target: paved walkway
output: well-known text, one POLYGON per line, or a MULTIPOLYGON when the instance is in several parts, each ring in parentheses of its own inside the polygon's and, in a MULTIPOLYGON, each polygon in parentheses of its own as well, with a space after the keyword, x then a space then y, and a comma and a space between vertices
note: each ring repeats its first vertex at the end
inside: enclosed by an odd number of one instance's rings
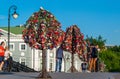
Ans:
MULTIPOLYGON (((52 78, 53 79, 120 79, 120 73, 99 73, 101 72, 95 73, 66 73, 60 72, 62 73, 50 73, 50 74, 52 78)), ((18 72, 13 72, 9 73, 5 72, 7 73, 3 72, 0 72, 0 79, 36 79, 36 77, 40 74, 38 73, 32 73, 18 72)))

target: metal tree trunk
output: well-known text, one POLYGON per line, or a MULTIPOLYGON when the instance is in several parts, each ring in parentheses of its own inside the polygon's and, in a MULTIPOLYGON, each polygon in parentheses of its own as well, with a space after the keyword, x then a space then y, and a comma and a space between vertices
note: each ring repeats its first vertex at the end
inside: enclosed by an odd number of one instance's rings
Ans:
POLYGON ((44 50, 46 49, 42 50, 42 71, 39 75, 37 79, 52 79, 48 72, 47 73, 46 66, 46 50, 44 50))
POLYGON ((73 72, 78 72, 75 67, 74 64, 74 56, 76 45, 74 41, 75 41, 75 33, 74 35, 75 31, 73 27, 72 34, 73 38, 72 39, 72 51, 71 55, 72 53, 71 60, 72 58, 70 71, 73 72))

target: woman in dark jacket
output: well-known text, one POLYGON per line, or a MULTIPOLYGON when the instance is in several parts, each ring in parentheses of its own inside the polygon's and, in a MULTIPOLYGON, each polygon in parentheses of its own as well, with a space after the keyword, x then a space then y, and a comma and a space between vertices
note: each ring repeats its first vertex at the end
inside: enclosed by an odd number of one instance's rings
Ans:
POLYGON ((92 48, 91 53, 91 59, 89 67, 89 71, 92 71, 92 68, 95 72, 96 70, 96 63, 98 56, 98 45, 94 46, 91 46, 91 50, 92 48))

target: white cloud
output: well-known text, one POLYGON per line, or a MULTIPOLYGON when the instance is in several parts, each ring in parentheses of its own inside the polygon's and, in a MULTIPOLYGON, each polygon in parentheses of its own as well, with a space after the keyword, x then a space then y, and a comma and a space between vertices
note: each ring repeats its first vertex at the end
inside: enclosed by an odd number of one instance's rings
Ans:
POLYGON ((0 19, 2 20, 6 18, 4 15, 0 15, 0 19))

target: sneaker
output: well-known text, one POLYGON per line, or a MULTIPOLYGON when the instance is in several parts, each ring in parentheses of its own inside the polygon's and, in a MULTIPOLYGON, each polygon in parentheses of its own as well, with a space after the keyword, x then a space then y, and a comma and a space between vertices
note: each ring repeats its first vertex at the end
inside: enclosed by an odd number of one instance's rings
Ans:
POLYGON ((87 71, 87 73, 91 73, 91 71, 87 71))

